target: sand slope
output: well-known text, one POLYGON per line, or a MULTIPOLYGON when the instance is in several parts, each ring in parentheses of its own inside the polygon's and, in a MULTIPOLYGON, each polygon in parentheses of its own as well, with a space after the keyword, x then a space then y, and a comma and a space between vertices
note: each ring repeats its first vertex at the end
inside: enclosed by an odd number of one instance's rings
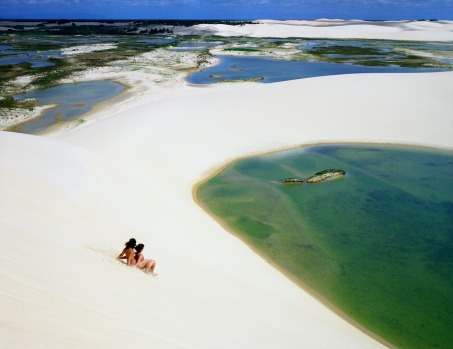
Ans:
POLYGON ((195 95, 156 102, 123 112, 54 138, 0 132, 1 245, 0 262, 1 293, 0 340, 3 348, 122 348, 132 345, 149 348, 375 348, 382 346, 341 319, 288 280, 236 238, 229 234, 192 201, 192 185, 220 164, 237 156, 308 143, 329 141, 364 141, 413 143, 453 148, 453 73, 334 76, 264 85, 255 84, 199 90, 195 95), (133 236, 146 245, 144 254, 158 259, 158 280, 113 261, 124 241, 133 236))

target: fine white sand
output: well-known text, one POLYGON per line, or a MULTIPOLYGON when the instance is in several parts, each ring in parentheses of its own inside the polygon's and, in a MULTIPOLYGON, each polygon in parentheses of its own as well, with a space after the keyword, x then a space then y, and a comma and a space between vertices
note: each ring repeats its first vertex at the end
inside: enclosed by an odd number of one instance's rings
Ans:
POLYGON ((3 241, 0 246, 1 314, 0 340, 4 348, 122 348, 134 345, 145 348, 376 348, 383 346, 344 320, 296 285, 218 224, 195 203, 192 194, 193 186, 228 161, 241 156, 306 144, 325 142, 377 142, 415 144, 453 149, 453 73, 423 73, 419 74, 371 74, 324 77, 263 85, 257 84, 226 85, 213 88, 182 88, 160 100, 122 109, 114 114, 93 120, 80 128, 46 137, 0 132, 0 229, 3 241), (145 244, 144 256, 157 259, 158 280, 113 260, 130 236, 145 244))
POLYGON ((175 33, 180 34, 204 34, 226 36, 274 37, 286 38, 290 37, 356 39, 354 38, 371 39, 405 40, 414 41, 453 41, 453 21, 439 21, 435 22, 425 21, 363 21, 359 20, 347 21, 341 20, 293 21, 262 20, 256 22, 259 24, 248 24, 235 26, 220 24, 202 24, 191 27, 179 27, 175 28, 175 33))
POLYGON ((62 55, 74 55, 81 54, 98 51, 102 51, 116 48, 117 46, 116 44, 106 43, 101 43, 103 44, 98 44, 82 45, 74 46, 62 49, 61 52, 62 55))

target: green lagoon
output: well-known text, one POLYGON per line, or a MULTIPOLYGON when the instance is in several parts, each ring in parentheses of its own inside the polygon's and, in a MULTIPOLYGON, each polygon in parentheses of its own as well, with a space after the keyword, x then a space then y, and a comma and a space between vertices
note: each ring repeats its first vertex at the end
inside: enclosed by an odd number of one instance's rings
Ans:
POLYGON ((221 172, 201 185, 198 190, 199 199, 207 209, 219 217, 246 242, 259 251, 281 269, 290 274, 309 290, 332 305, 345 315, 398 348, 451 348, 453 335, 453 152, 409 147, 346 144, 315 146, 280 152, 236 161, 221 172), (279 182, 287 177, 306 178, 319 171, 331 168, 344 169, 347 174, 342 178, 315 184, 285 185, 279 182))

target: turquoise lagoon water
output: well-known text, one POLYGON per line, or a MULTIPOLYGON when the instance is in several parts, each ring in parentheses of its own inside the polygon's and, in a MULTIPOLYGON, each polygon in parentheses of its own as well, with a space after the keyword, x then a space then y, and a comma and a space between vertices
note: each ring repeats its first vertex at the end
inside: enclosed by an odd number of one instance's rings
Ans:
POLYGON ((32 134, 36 134, 59 122, 71 120, 76 118, 88 112, 97 104, 117 96, 124 90, 124 86, 119 83, 110 81, 92 81, 72 84, 64 84, 14 97, 18 100, 29 98, 36 98, 40 105, 53 104, 57 104, 57 107, 50 109, 41 117, 19 125, 14 131, 32 134))
POLYGON ((186 78, 188 82, 194 84, 209 84, 229 80, 246 80, 261 77, 264 79, 259 82, 268 83, 297 79, 321 76, 344 74, 365 73, 379 73, 426 72, 439 71, 438 69, 422 68, 408 68, 395 66, 375 67, 371 67, 348 64, 316 62, 277 60, 271 58, 253 57, 222 56, 220 64, 195 73, 186 78))
POLYGON ((453 341, 453 227, 453 152, 436 151, 422 148, 409 148, 369 145, 331 145, 311 147, 276 153, 238 161, 229 166, 219 174, 200 186, 197 194, 206 207, 222 219, 248 243, 261 251, 271 260, 349 317, 399 348, 450 348, 453 341), (318 171, 329 168, 343 168, 348 174, 343 178, 316 184, 284 185, 278 182, 287 177, 306 178, 318 171))

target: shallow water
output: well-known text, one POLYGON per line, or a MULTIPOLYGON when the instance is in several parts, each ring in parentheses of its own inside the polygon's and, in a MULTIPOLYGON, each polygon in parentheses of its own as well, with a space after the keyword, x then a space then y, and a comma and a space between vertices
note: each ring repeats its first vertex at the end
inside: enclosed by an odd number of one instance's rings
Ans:
POLYGON ((202 47, 203 48, 210 47, 214 47, 219 45, 219 43, 201 42, 182 42, 178 44, 178 46, 187 47, 198 48, 202 47))
POLYGON ((23 133, 36 134, 43 130, 60 122, 74 119, 88 112, 97 104, 117 96, 124 90, 124 86, 119 83, 110 81, 92 81, 73 84, 64 84, 14 97, 18 100, 29 98, 35 98, 39 100, 39 105, 54 104, 58 104, 58 106, 47 111, 41 117, 22 124, 15 128, 14 131, 23 133))
POLYGON ((36 68, 48 66, 52 66, 55 64, 47 60, 50 58, 56 58, 60 56, 60 51, 10 51, 9 49, 1 50, 0 48, 0 65, 7 65, 25 63, 30 63, 32 68, 36 68))
MULTIPOLYGON (((217 56, 222 61, 219 65, 194 73, 187 79, 190 83, 199 84, 209 84, 229 80, 252 80, 266 83, 319 76, 343 74, 366 73, 388 73, 421 72, 451 70, 451 57, 452 43, 446 42, 410 42, 379 40, 351 40, 317 39, 249 39, 244 41, 244 37, 238 44, 243 42, 248 44, 227 48, 227 50, 244 50, 246 56, 217 56), (247 47, 250 52, 256 51, 262 54, 270 50, 291 50, 291 47, 300 51, 300 54, 290 54, 287 60, 260 56, 247 55, 247 47)), ((225 43, 231 44, 236 42, 232 39, 228 39, 225 43)))
POLYGON ((279 60, 270 58, 254 57, 222 56, 220 64, 190 75, 187 79, 188 83, 199 84, 209 84, 229 80, 247 80, 262 77, 263 79, 259 82, 268 83, 297 79, 331 75, 362 73, 387 73, 418 72, 439 71, 435 69, 423 68, 405 68, 396 66, 374 67, 369 67, 350 64, 299 61, 279 60))
POLYGON ((177 42, 179 40, 174 39, 158 38, 153 38, 149 39, 145 38, 145 39, 136 40, 136 42, 141 43, 160 44, 168 44, 177 42))
POLYGON ((267 256, 310 288, 370 330, 400 348, 447 348, 452 343, 453 303, 453 153, 426 149, 379 146, 332 145, 311 147, 237 161, 200 187, 198 194, 203 203, 251 244, 263 251, 267 256), (329 168, 342 168, 348 173, 343 178, 310 185, 283 185, 278 182, 287 177, 306 178, 318 171, 329 168))
POLYGON ((201 42, 194 42, 196 43, 190 42, 183 42, 185 41, 178 43, 178 45, 174 47, 171 48, 172 50, 182 52, 189 52, 205 50, 207 48, 212 48, 221 44, 217 43, 201 42))

